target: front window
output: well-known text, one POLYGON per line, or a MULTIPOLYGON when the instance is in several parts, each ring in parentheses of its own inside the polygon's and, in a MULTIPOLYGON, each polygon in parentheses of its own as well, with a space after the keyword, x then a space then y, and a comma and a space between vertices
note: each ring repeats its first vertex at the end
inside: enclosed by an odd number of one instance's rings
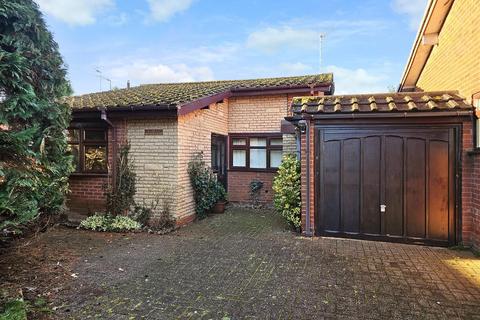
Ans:
POLYGON ((282 156, 282 138, 281 134, 254 134, 248 135, 243 134, 239 135, 230 135, 230 163, 231 169, 271 170, 274 170, 278 168, 281 162, 282 156))
POLYGON ((74 159, 75 172, 80 173, 107 173, 107 132, 105 129, 75 128, 70 128, 67 133, 67 137, 69 145, 69 149, 74 159))

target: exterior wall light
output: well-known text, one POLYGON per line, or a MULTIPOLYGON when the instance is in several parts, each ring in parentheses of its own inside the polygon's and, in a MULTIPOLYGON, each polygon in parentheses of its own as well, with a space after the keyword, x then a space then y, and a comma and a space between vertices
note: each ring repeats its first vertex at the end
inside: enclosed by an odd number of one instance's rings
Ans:
POLYGON ((298 123, 298 127, 300 131, 302 134, 306 133, 307 123, 307 121, 305 120, 300 120, 298 123))

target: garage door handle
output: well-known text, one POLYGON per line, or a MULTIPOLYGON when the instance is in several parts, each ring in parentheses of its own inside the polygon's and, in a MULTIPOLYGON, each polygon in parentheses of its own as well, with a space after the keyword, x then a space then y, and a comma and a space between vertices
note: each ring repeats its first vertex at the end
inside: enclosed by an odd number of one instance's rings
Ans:
POLYGON ((382 204, 380 206, 380 212, 385 213, 386 211, 386 205, 382 204))

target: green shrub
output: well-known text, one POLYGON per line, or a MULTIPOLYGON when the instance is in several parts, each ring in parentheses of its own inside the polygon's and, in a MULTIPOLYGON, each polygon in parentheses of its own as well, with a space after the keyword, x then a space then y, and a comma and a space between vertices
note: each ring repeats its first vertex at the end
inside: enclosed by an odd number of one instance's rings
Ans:
POLYGON ((103 215, 98 213, 94 215, 89 217, 88 217, 80 223, 80 227, 96 231, 111 231, 118 232, 136 230, 140 229, 141 227, 140 223, 127 216, 119 216, 103 215))
POLYGON ((226 197, 226 193, 224 187, 217 180, 211 169, 206 165, 203 159, 203 153, 200 152, 195 155, 188 165, 188 172, 193 190, 196 207, 196 213, 199 218, 205 218, 208 212, 215 204, 219 200, 226 197))
POLYGON ((115 184, 108 187, 106 191, 107 203, 107 213, 110 215, 120 215, 122 214, 135 204, 134 197, 136 190, 136 174, 135 176, 133 165, 129 157, 130 146, 128 144, 121 146, 115 164, 116 168, 115 177, 115 184))
POLYGON ((274 200, 274 205, 277 212, 282 215, 291 226, 298 228, 301 226, 301 186, 300 163, 294 154, 288 154, 283 157, 282 162, 278 170, 278 172, 273 182, 274 200))
POLYGON ((26 302, 22 299, 16 299, 14 300, 8 301, 4 307, 4 311, 0 310, 0 320, 26 320, 27 318, 27 306, 26 302))
POLYGON ((133 210, 129 212, 129 217, 138 222, 142 225, 144 225, 144 226, 148 224, 150 219, 153 214, 153 209, 150 207, 136 204, 133 209, 133 210))
POLYGON ((141 228, 141 224, 127 216, 116 216, 111 220, 110 229, 112 231, 114 231, 137 230, 141 228))
POLYGON ((30 0, 1 1, 0 8, 0 145, 0 229, 20 230, 23 224, 33 220, 41 214, 56 214, 62 207, 68 187, 68 176, 73 169, 72 158, 69 154, 65 131, 70 121, 70 108, 65 104, 58 103, 58 99, 72 92, 67 79, 65 65, 52 35, 48 30, 36 3, 30 0))

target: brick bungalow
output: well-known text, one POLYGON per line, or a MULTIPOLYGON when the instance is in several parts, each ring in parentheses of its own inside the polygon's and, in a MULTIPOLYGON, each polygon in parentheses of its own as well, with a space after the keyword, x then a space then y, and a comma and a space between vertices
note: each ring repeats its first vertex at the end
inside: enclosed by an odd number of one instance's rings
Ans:
POLYGON ((254 178, 264 182, 261 201, 272 202, 272 180, 284 152, 296 152, 295 133, 292 126, 282 125, 282 120, 289 114, 291 98, 296 95, 331 95, 334 89, 332 73, 309 76, 232 81, 219 81, 146 85, 67 98, 65 101, 72 107, 73 118, 69 132, 69 142, 76 159, 76 172, 70 176, 70 192, 68 204, 71 211, 85 213, 101 210, 105 205, 104 185, 111 183, 114 168, 112 158, 121 144, 129 142, 137 179, 136 202, 148 204, 158 198, 162 201, 169 201, 178 224, 183 224, 193 220, 195 211, 193 196, 187 171, 187 166, 194 153, 202 151, 205 159, 212 167, 227 188, 230 202, 249 202, 249 184, 254 178))
POLYGON ((480 3, 476 0, 430 0, 404 72, 398 93, 362 95, 332 96, 322 98, 302 97, 293 99, 294 113, 288 119, 302 129, 301 146, 302 178, 302 226, 304 235, 326 235, 445 245, 465 244, 480 249, 480 161, 478 125, 472 104, 480 108, 480 46, 477 40, 480 33, 480 3))

